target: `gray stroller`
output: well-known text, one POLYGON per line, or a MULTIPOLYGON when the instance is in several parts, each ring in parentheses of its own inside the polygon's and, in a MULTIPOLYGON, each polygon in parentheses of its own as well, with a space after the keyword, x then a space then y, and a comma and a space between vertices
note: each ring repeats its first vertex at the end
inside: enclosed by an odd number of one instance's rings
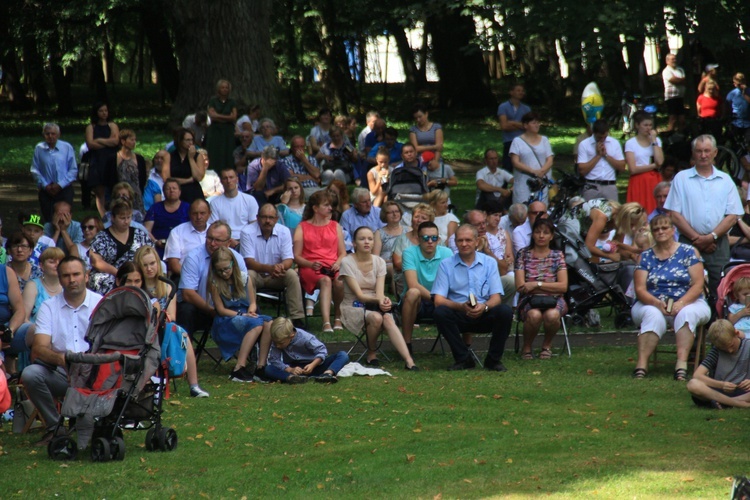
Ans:
POLYGON ((75 430, 77 440, 70 435, 57 436, 48 446, 48 456, 55 460, 71 460, 91 442, 91 456, 93 461, 124 460, 125 448, 122 429, 147 429, 146 448, 150 451, 156 450, 171 451, 177 447, 177 433, 173 428, 165 429, 161 424, 162 403, 167 385, 165 365, 160 362, 159 330, 164 328, 164 313, 156 314, 149 297, 143 290, 131 287, 120 287, 108 293, 95 308, 86 335, 90 348, 86 353, 67 352, 66 357, 70 387, 65 396, 58 427, 63 426, 66 416, 70 423, 70 431, 75 430))

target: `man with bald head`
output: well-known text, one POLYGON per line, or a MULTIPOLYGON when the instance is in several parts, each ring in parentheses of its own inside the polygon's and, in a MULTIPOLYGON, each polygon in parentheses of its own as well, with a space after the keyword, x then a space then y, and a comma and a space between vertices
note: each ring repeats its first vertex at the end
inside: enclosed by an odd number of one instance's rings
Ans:
POLYGON ((528 209, 526 222, 516 227, 513 231, 512 235, 514 256, 518 251, 530 245, 533 224, 535 223, 537 217, 547 217, 547 209, 546 204, 540 201, 535 201, 530 204, 528 209))
POLYGON ((209 204, 205 199, 199 198, 191 202, 189 214, 190 221, 180 224, 172 229, 166 243, 163 259, 167 264, 168 269, 173 277, 179 278, 181 273, 182 263, 192 250, 205 244, 206 234, 208 223, 211 213, 211 209, 209 204))

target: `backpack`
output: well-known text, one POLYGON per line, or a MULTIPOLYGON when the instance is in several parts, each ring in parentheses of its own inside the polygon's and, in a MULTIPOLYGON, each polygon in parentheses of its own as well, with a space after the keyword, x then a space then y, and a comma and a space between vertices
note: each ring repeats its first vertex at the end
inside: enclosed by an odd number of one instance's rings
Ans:
POLYGON ((170 376, 175 377, 182 376, 185 371, 186 365, 187 342, 189 342, 189 338, 187 333, 184 328, 173 322, 168 322, 165 327, 164 337, 161 350, 161 361, 167 363, 170 376))

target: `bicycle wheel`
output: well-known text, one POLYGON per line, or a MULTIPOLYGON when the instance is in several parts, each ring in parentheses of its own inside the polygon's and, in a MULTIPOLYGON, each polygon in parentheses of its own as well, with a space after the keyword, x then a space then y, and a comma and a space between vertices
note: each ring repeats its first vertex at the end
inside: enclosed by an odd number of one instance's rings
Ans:
POLYGON ((736 182, 741 181, 743 176, 742 169, 738 158, 734 151, 724 146, 717 146, 718 151, 715 160, 715 166, 730 175, 736 182))

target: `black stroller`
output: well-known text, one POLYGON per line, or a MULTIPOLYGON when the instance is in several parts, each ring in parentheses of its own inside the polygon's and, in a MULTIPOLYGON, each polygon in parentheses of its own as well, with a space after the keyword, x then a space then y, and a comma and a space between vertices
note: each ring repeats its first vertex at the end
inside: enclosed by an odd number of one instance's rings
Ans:
POLYGON ((566 262, 569 269, 568 275, 569 285, 566 297, 570 313, 576 322, 582 322, 584 317, 591 309, 608 306, 612 307, 615 313, 614 324, 618 329, 628 325, 631 320, 630 309, 634 300, 626 294, 633 281, 635 263, 631 261, 593 264, 588 261, 591 255, 580 234, 580 224, 575 215, 575 208, 565 211, 556 223, 558 247, 564 250, 566 262))
POLYGON ((400 205, 403 211, 410 212, 412 208, 422 201, 425 194, 429 192, 426 183, 426 175, 419 167, 400 167, 393 170, 390 176, 389 185, 387 191, 388 199, 394 201, 400 205))
POLYGON ((64 425, 64 417, 70 418, 70 429, 76 428, 77 441, 69 435, 55 437, 48 446, 48 456, 55 460, 71 460, 76 458, 79 449, 85 449, 91 440, 91 456, 93 461, 124 460, 125 450, 122 429, 148 429, 145 442, 147 450, 171 451, 177 447, 177 433, 173 428, 165 429, 161 423, 162 405, 167 385, 166 368, 160 361, 159 330, 164 328, 164 312, 157 315, 149 297, 143 290, 132 287, 120 287, 108 293, 95 308, 86 335, 90 347, 86 353, 67 352, 66 357, 70 385, 63 403, 58 428, 64 425))

